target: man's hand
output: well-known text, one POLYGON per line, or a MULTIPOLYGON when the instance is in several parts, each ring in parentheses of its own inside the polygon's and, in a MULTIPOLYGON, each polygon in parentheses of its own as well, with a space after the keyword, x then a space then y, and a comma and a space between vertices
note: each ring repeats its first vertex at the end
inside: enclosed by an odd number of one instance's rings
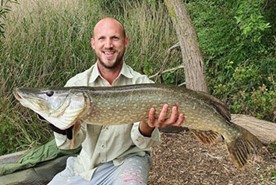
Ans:
POLYGON ((57 133, 64 135, 66 135, 69 140, 71 140, 73 137, 73 129, 74 125, 68 128, 69 129, 62 130, 58 128, 52 124, 49 124, 48 127, 49 129, 57 133))
POLYGON ((148 120, 141 121, 139 127, 140 133, 146 136, 151 136, 151 134, 155 127, 156 128, 164 128, 168 126, 171 126, 180 127, 181 124, 185 121, 184 114, 178 112, 178 108, 177 106, 173 106, 172 108, 172 112, 169 118, 167 118, 168 110, 168 106, 169 105, 165 104, 162 109, 160 113, 158 118, 155 117, 155 109, 153 108, 152 107, 149 111, 148 120))

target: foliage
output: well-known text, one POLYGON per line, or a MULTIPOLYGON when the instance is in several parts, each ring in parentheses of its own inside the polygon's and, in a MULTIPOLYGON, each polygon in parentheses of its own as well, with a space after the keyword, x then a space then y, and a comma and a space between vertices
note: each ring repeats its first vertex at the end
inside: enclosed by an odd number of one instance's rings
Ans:
POLYGON ((210 89, 212 94, 222 99, 229 104, 233 113, 244 113, 256 116, 256 117, 273 121, 273 116, 275 116, 275 89, 276 85, 275 80, 276 69, 275 50, 275 22, 271 18, 276 16, 271 9, 275 12, 275 8, 269 7, 269 12, 266 12, 268 1, 264 0, 255 0, 248 2, 247 0, 233 1, 208 1, 202 0, 200 1, 189 1, 188 6, 195 26, 198 34, 201 49, 202 49, 206 64, 206 70, 210 89))

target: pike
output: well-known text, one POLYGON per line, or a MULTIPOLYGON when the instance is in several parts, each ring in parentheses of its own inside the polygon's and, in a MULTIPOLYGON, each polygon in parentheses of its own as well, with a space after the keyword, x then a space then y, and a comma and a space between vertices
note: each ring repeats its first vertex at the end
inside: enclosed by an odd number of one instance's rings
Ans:
POLYGON ((32 110, 40 115, 52 124, 60 129, 66 129, 78 123, 82 123, 98 125, 106 125, 129 124, 147 119, 149 108, 154 107, 158 116, 164 103, 170 106, 178 106, 179 111, 185 113, 185 126, 192 130, 195 135, 205 144, 214 144, 218 138, 222 136, 226 144, 231 159, 236 166, 242 168, 250 158, 250 156, 256 154, 258 149, 262 144, 255 136, 245 129, 236 125, 230 121, 230 111, 224 104, 216 98, 203 92, 198 92, 182 87, 158 84, 139 84, 133 85, 107 87, 81 87, 43 88, 17 88, 14 92, 16 99, 24 106, 32 110))

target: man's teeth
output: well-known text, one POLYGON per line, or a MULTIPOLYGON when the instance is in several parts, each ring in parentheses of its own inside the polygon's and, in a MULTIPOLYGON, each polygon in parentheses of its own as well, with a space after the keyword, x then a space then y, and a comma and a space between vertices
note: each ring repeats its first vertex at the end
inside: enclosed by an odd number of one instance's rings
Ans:
POLYGON ((114 54, 114 52, 104 52, 105 54, 110 55, 114 54))

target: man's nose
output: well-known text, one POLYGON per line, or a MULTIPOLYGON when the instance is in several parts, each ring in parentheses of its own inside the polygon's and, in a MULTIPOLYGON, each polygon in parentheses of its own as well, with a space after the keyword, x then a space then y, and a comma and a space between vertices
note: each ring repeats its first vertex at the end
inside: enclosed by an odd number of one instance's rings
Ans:
POLYGON ((107 39, 105 43, 105 47, 108 48, 113 48, 114 47, 113 43, 111 39, 107 39))

